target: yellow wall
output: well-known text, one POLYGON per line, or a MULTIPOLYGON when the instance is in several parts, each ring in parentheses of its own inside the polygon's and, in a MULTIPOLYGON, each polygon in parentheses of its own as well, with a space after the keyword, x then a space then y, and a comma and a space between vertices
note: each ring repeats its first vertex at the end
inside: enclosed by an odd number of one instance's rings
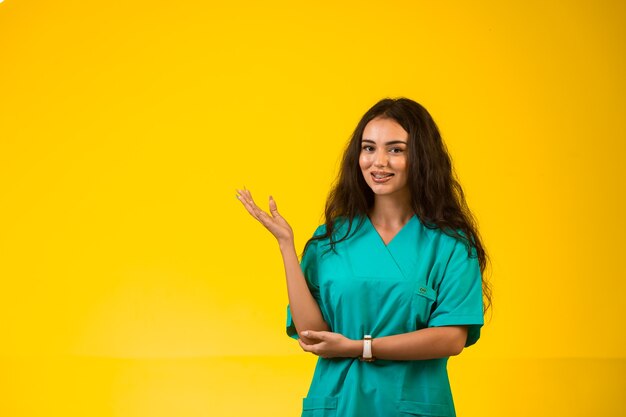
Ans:
POLYGON ((263 204, 271 193, 297 233, 299 249, 317 225, 343 146, 362 113, 381 97, 409 96, 430 110, 441 129, 493 260, 494 313, 479 343, 449 362, 458 415, 614 416, 626 414, 626 338, 622 329, 626 311, 625 222, 626 126, 626 5, 620 1, 422 2, 418 1, 270 2, 153 1, 5 0, 0 5, 0 377, 1 416, 111 416, 115 417, 297 415, 315 363, 283 334, 286 295, 279 253, 273 239, 242 210, 233 190, 246 185, 263 204))

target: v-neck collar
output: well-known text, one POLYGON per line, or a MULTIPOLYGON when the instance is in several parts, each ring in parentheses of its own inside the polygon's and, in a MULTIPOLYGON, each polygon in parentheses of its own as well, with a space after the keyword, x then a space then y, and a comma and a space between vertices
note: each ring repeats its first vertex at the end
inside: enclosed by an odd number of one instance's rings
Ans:
POLYGON ((367 222, 375 233, 382 244, 387 248, 399 239, 396 239, 407 229, 411 222, 412 222, 417 218, 417 214, 413 214, 413 215, 402 227, 392 238, 388 243, 385 243, 384 240, 372 222, 368 215, 365 216, 367 222))

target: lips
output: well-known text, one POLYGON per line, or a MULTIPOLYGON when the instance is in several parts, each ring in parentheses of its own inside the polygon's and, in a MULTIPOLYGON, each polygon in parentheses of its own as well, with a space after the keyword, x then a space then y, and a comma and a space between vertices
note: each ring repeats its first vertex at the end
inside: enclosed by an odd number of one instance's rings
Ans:
POLYGON ((378 171, 373 171, 375 172, 371 172, 371 176, 374 182, 377 183, 384 183, 390 180, 394 175, 393 173, 384 172, 378 171))

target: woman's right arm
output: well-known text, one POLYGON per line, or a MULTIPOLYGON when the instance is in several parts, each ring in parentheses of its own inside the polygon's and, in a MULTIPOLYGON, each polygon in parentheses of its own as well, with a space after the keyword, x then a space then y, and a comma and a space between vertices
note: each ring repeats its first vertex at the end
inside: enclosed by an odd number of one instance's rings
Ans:
MULTIPOLYGON (((293 232, 286 220, 279 213, 275 202, 271 196, 269 201, 270 215, 259 208, 254 201, 249 191, 245 190, 237 190, 237 196, 248 212, 271 232, 278 242, 282 257, 285 271, 290 308, 293 322, 298 332, 305 330, 330 331, 329 327, 323 318, 320 308, 310 291, 299 263, 295 248, 293 232)), ((304 343, 309 342, 306 337, 302 337, 304 343)))
MULTIPOLYGON (((317 329, 329 331, 330 329, 324 320, 317 302, 310 291, 299 263, 296 253, 293 240, 290 242, 279 242, 284 265, 287 285, 287 289, 292 319, 295 327, 298 332, 305 330, 317 330, 317 329)), ((306 337, 301 336, 304 342, 308 342, 306 337)))

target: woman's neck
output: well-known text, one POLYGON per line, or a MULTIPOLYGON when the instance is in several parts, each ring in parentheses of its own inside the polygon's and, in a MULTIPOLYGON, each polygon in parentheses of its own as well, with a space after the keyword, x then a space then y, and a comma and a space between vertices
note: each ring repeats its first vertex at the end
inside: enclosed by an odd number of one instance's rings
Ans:
POLYGON ((386 227, 401 226, 407 223, 415 213, 411 207, 409 197, 401 198, 394 196, 375 196, 374 206, 372 208, 369 213, 369 217, 373 224, 380 225, 386 227))

